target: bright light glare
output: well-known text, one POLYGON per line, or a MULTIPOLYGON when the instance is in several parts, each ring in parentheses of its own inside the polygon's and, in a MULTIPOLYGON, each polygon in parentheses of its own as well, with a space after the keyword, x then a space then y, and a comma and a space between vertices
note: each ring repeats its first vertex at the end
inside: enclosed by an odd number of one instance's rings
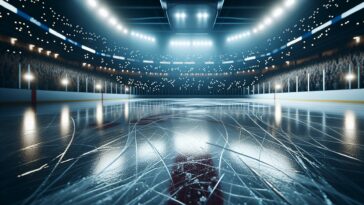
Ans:
POLYGON ((277 90, 282 88, 282 85, 280 84, 276 84, 275 87, 277 90))
POLYGON ((350 73, 346 75, 346 80, 350 81, 354 80, 355 76, 352 74, 350 73))
POLYGON ((287 6, 288 8, 294 5, 295 4, 295 0, 286 0, 284 4, 286 8, 287 6))
POLYGON ((105 18, 109 16, 109 11, 105 8, 100 8, 98 12, 101 17, 105 18))
POLYGON ((177 12, 175 15, 176 18, 179 19, 185 19, 187 17, 186 13, 182 12, 177 12))
POLYGON ((264 25, 263 24, 259 24, 258 27, 259 32, 260 31, 264 29, 264 25))
POLYGON ((34 77, 31 73, 27 73, 24 75, 24 79, 28 81, 32 81, 34 78, 34 77))
POLYGON ((35 45, 31 44, 29 44, 29 50, 32 51, 34 49, 35 45))
POLYGON ((280 7, 278 7, 273 10, 273 15, 275 18, 280 17, 283 13, 284 12, 282 8, 280 7))
POLYGON ((115 26, 117 23, 117 19, 113 17, 109 19, 109 21, 110 25, 115 26))
POLYGON ((16 42, 18 40, 15 38, 10 38, 10 41, 13 46, 16 42))
POLYGON ((192 40, 194 41, 188 40, 174 40, 170 41, 170 43, 171 46, 187 47, 191 46, 198 47, 209 47, 213 45, 213 42, 209 40, 192 40))
POLYGON ((96 84, 95 88, 98 90, 101 90, 102 88, 101 84, 96 84))
POLYGON ((95 8, 98 4, 96 0, 89 0, 87 1, 88 5, 92 8, 95 8))
POLYGON ((69 83, 68 79, 66 78, 65 78, 61 80, 62 85, 68 85, 69 83))
POLYGON ((117 30, 122 31, 123 28, 122 25, 119 24, 116 26, 117 30))
POLYGON ((266 17, 264 20, 264 24, 268 26, 269 25, 271 25, 272 21, 273 20, 269 17, 266 17))
POLYGON ((361 38, 359 37, 361 36, 358 36, 353 38, 354 39, 356 43, 360 43, 361 38))
POLYGON ((207 19, 209 16, 210 15, 206 12, 201 12, 197 13, 197 18, 202 19, 207 19))

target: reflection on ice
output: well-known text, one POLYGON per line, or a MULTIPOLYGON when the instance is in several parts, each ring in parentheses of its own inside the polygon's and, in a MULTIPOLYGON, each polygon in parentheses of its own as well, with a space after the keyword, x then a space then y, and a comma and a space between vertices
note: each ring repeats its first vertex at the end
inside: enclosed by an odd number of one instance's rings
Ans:
POLYGON ((209 147, 207 143, 208 141, 209 143, 209 137, 207 131, 202 129, 199 127, 196 128, 187 130, 183 132, 180 132, 184 130, 179 130, 175 133, 174 140, 174 144, 176 151, 182 154, 187 155, 194 155, 198 156, 199 155, 206 154, 208 151, 209 147))
POLYGON ((260 146, 247 142, 236 141, 236 142, 231 143, 231 150, 232 150, 238 153, 231 153, 233 158, 237 159, 236 162, 240 164, 240 158, 248 166, 252 168, 262 174, 273 177, 278 178, 286 177, 286 175, 293 177, 295 172, 295 170, 288 157, 281 153, 277 151, 266 147, 260 146))
POLYGON ((144 162, 153 160, 157 160, 160 158, 159 155, 163 156, 164 155, 166 150, 166 146, 165 141, 161 140, 150 140, 152 141, 142 143, 142 144, 138 146, 138 158, 139 160, 144 162))
POLYGON ((68 106, 66 106, 62 108, 61 113, 60 126, 60 130, 61 136, 62 138, 67 136, 68 133, 69 135, 70 127, 70 122, 71 124, 70 115, 70 111, 68 106))
POLYGON ((103 107, 102 103, 98 103, 96 107, 96 122, 97 126, 101 126, 103 123, 103 107))
POLYGON ((209 99, 187 100, 138 100, 115 104, 107 103, 74 104, 51 106, 44 109, 41 104, 36 110, 28 109, 9 120, 9 116, 2 115, 3 124, 1 149, 4 169, 0 174, 5 190, 0 196, 0 204, 20 204, 40 187, 40 191, 29 204, 171 204, 181 202, 188 204, 330 204, 362 204, 363 164, 362 128, 364 112, 362 108, 355 110, 351 106, 337 112, 317 111, 294 107, 288 109, 283 101, 267 105, 252 102, 243 104, 241 99, 221 101, 209 99), (75 135, 72 141, 68 138, 60 139, 71 134, 75 127, 75 135), (10 203, 1 203, 4 195, 10 203), (9 136, 19 136, 15 143, 9 136), (74 127, 72 118, 77 114, 77 119, 74 127))
POLYGON ((355 155, 357 147, 357 131, 356 117, 354 112, 352 111, 347 111, 345 112, 344 121, 344 147, 346 152, 352 154, 350 155, 355 155))
POLYGON ((125 160, 123 156, 121 156, 121 151, 118 149, 110 149, 112 150, 108 150, 101 152, 99 157, 96 161, 96 165, 95 165, 93 173, 103 178, 108 178, 116 176, 122 171, 125 160))
POLYGON ((37 147, 31 147, 34 145, 38 143, 38 135, 36 118, 36 114, 34 109, 32 108, 28 108, 24 113, 23 117, 22 134, 22 139, 21 137, 22 144, 22 148, 25 148, 24 155, 24 157, 26 161, 30 161, 34 159, 36 157, 38 149, 37 147))
POLYGON ((125 102, 124 105, 124 119, 127 120, 128 120, 129 116, 129 102, 125 102))
POLYGON ((275 122, 276 126, 280 126, 282 118, 282 109, 281 105, 279 101, 276 101, 275 104, 275 122))

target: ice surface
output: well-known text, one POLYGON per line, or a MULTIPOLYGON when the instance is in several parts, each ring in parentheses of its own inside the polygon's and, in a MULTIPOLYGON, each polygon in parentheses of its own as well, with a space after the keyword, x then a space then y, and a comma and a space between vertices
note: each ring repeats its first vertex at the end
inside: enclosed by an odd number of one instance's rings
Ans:
POLYGON ((36 108, 15 106, 10 108, 0 108, 1 115, 0 150, 1 179, 0 204, 360 204, 364 203, 364 185, 363 142, 364 106, 360 105, 317 103, 313 104, 274 102, 260 102, 237 99, 151 99, 147 100, 139 99, 135 100, 103 103, 81 103, 41 105, 36 108))

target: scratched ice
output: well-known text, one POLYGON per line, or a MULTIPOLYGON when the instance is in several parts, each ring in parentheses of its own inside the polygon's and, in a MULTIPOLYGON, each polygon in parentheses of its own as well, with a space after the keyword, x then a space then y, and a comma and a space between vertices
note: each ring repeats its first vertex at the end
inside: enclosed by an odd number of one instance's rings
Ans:
POLYGON ((363 154, 364 122, 364 109, 363 105, 337 104, 296 104, 250 101, 239 99, 192 99, 140 100, 99 103, 79 103, 52 105, 41 105, 36 108, 24 107, 1 108, 0 159, 1 171, 0 204, 364 204, 364 173, 363 154))

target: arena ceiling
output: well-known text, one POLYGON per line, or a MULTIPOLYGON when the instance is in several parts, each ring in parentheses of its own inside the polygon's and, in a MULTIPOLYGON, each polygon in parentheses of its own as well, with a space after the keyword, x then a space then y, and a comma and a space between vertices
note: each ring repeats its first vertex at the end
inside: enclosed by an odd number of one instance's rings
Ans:
MULTIPOLYGON (((168 16, 166 11, 162 7, 160 0, 105 0, 105 3, 117 13, 130 27, 146 30, 157 33, 162 32, 172 33, 176 32, 168 16)), ((225 0, 220 11, 218 13, 216 20, 212 26, 212 28, 208 30, 209 33, 222 32, 229 32, 229 31, 251 26, 266 12, 276 3, 281 2, 278 0, 269 1, 265 0, 225 0)), ((193 4, 197 4, 186 1, 181 1, 180 5, 193 4)), ((211 2, 206 0, 200 2, 211 2)), ((195 31, 191 30, 189 31, 193 32, 195 31)))

